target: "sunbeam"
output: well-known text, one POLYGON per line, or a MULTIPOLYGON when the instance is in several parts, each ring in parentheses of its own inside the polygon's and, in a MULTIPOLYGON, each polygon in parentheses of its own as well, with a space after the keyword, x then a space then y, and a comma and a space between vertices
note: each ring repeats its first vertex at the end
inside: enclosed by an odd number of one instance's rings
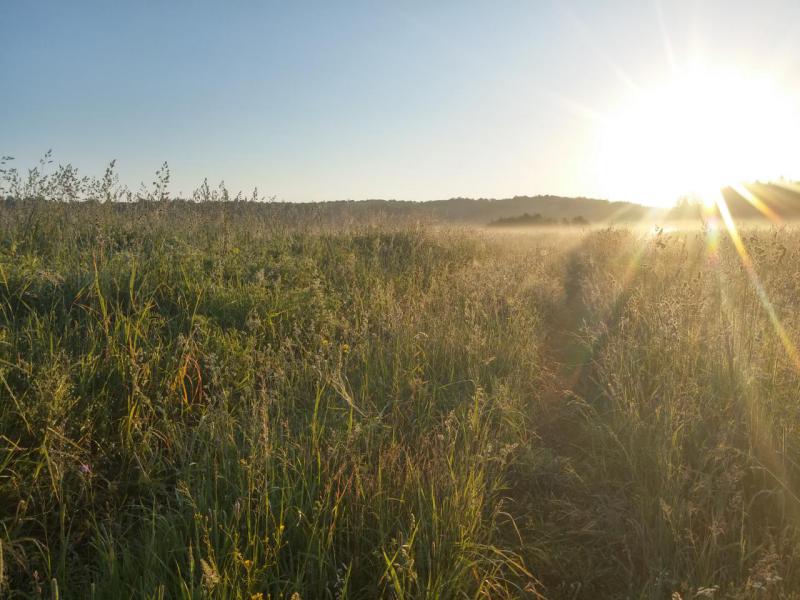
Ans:
POLYGON ((731 188, 762 214, 775 224, 781 224, 783 219, 767 204, 759 198, 749 189, 743 183, 731 183, 731 188))
POLYGON ((768 297, 765 289, 761 282, 752 259, 739 232, 725 200, 720 192, 715 199, 715 203, 727 231, 741 260, 742 264, 773 327, 788 356, 796 369, 800 372, 800 353, 783 326, 773 306, 768 297))

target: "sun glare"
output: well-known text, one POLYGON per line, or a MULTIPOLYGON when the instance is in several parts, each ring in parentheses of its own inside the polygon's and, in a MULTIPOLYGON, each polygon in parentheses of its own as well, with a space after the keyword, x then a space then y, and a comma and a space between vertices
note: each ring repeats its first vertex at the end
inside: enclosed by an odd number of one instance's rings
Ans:
POLYGON ((619 105, 619 110, 604 119, 599 160, 600 178, 608 196, 663 206, 672 205, 680 196, 692 196, 709 201, 720 187, 738 182, 791 176, 794 141, 798 132, 796 116, 788 94, 784 93, 769 78, 748 76, 740 73, 696 71, 657 88, 637 89, 619 105))

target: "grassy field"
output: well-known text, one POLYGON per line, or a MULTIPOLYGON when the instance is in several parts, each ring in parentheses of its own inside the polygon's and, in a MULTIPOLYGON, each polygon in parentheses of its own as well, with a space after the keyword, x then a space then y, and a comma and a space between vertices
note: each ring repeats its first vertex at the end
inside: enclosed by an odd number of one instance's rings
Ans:
POLYGON ((234 599, 399 598, 800 598, 800 402, 796 341, 800 341, 800 233, 790 228, 744 232, 745 257, 725 230, 654 234, 618 229, 509 234, 394 224, 317 224, 311 217, 276 215, 271 206, 245 202, 105 204, 24 202, 0 207, 0 596, 11 598, 224 598, 234 599))

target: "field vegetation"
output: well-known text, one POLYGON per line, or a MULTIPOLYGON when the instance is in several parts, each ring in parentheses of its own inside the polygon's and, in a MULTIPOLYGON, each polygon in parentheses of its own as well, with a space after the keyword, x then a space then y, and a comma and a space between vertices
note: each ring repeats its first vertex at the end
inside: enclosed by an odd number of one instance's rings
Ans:
POLYGON ((800 585, 800 436, 798 357, 794 344, 800 337, 800 234, 790 227, 748 231, 740 237, 712 229, 656 234, 620 228, 510 233, 427 226, 380 219, 329 221, 311 208, 281 209, 264 202, 53 202, 41 197, 6 201, 0 208, 0 594, 9 598, 617 598, 797 598, 800 585))

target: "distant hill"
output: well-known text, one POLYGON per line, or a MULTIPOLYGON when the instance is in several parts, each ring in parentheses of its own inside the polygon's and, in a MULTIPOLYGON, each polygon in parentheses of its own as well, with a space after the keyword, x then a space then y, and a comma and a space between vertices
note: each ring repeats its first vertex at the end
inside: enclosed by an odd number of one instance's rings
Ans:
POLYGON ((380 213, 383 217, 413 219, 456 224, 484 225, 501 219, 516 218, 523 214, 538 215, 543 219, 557 221, 570 220, 580 217, 592 223, 626 223, 638 221, 648 215, 652 216, 652 208, 630 202, 614 202, 606 200, 581 197, 542 196, 519 196, 503 199, 475 199, 459 197, 444 200, 418 201, 385 200, 375 199, 356 201, 342 201, 311 203, 317 210, 324 213, 334 211, 355 217, 380 213))
POLYGON ((637 204, 580 197, 547 196, 520 196, 504 199, 487 199, 453 198, 445 200, 415 201, 373 199, 303 203, 271 202, 272 209, 282 215, 293 215, 298 219, 313 217, 319 223, 344 220, 356 222, 366 222, 376 218, 399 222, 416 221, 483 226, 502 219, 516 218, 523 214, 539 215, 541 219, 561 222, 581 218, 592 224, 622 224, 636 222, 647 217, 652 218, 665 215, 666 211, 660 210, 654 212, 652 208, 637 204))
MULTIPOLYGON (((721 189, 722 196, 733 218, 737 220, 774 221, 794 221, 800 219, 800 184, 793 182, 765 183, 756 182, 733 187, 729 186, 721 189)), ((704 213, 700 204, 683 201, 669 211, 667 218, 677 220, 687 220, 700 219, 704 213)))
POLYGON ((506 199, 482 199, 456 198, 423 203, 433 216, 443 221, 483 224, 524 214, 538 214, 545 219, 561 220, 581 217, 593 223, 599 222, 618 223, 638 221, 648 214, 650 208, 638 204, 581 197, 565 197, 545 195, 543 196, 517 196, 506 199))
POLYGON ((793 183, 780 184, 776 183, 757 183, 740 186, 739 190, 729 187, 723 189, 723 195, 730 211, 735 218, 746 219, 759 219, 767 216, 755 205, 759 205, 766 209, 768 214, 772 214, 782 220, 795 220, 800 219, 800 187, 793 183))

